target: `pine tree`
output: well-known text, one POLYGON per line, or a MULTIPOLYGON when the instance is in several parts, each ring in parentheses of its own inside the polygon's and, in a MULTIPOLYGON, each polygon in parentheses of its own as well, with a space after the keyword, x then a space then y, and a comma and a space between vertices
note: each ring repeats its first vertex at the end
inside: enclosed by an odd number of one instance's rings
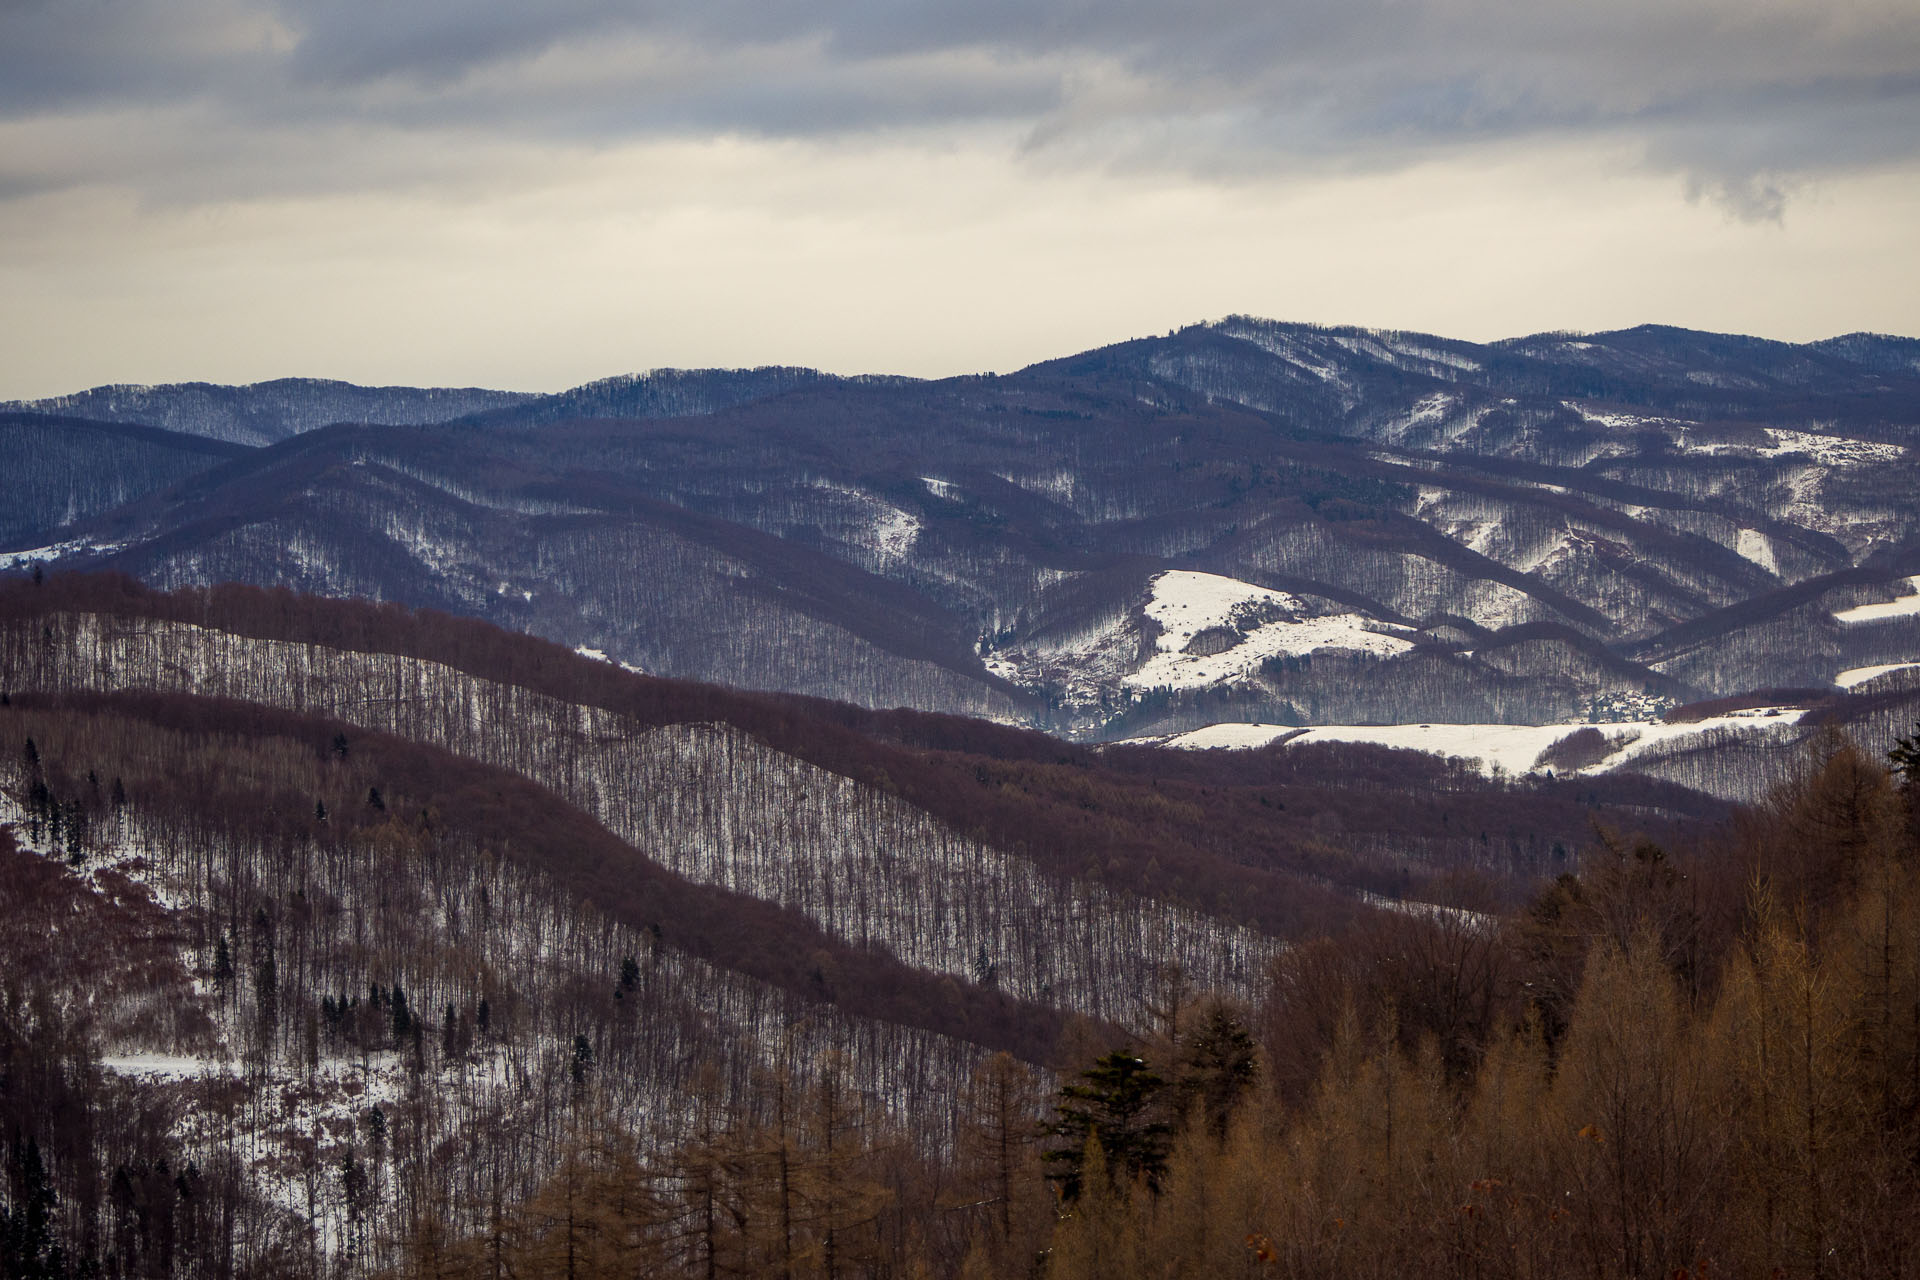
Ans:
POLYGON ((45 1165, 37 1139, 29 1138, 24 1145, 15 1147, 10 1173, 13 1192, 11 1211, 0 1205, 0 1276, 25 1280, 64 1280, 67 1268, 55 1233, 58 1196, 45 1165))
POLYGON ((397 981, 392 987, 390 998, 391 1004, 390 1019, 393 1042, 396 1049, 404 1048, 409 1040, 412 1029, 412 1018, 409 1011, 406 996, 397 981))
POLYGON ((235 973, 233 958, 227 935, 223 932, 217 940, 213 965, 213 975, 216 987, 224 998, 230 996, 235 973))
POLYGON ((1208 1000, 1180 1047, 1179 1069, 1176 1083, 1184 1108, 1196 1107, 1208 1130, 1218 1138, 1224 1138, 1233 1113, 1258 1079, 1258 1067, 1253 1040, 1242 1015, 1222 1000, 1208 1000))
POLYGON ((1156 1192, 1165 1169, 1172 1127, 1156 1117, 1155 1106, 1166 1083, 1143 1059, 1128 1051, 1115 1049, 1080 1074, 1080 1082, 1062 1086, 1056 1108, 1057 1118, 1048 1131, 1063 1142, 1043 1155, 1054 1168, 1047 1176, 1058 1184, 1065 1199, 1074 1200, 1084 1192, 1083 1159, 1089 1140, 1096 1138, 1104 1154, 1102 1169, 1124 1187, 1138 1179, 1156 1192))
POLYGON ((576 1090, 583 1088, 594 1064, 594 1053, 591 1042, 584 1034, 578 1034, 574 1040, 570 1065, 570 1076, 576 1090))

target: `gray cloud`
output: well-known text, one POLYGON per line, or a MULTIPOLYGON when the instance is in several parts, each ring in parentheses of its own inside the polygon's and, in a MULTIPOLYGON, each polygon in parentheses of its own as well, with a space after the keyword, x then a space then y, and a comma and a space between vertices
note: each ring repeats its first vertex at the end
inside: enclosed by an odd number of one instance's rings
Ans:
POLYGON ((1030 162, 1160 167, 1227 179, 1312 167, 1390 167, 1452 148, 1556 138, 1623 143, 1741 217, 1777 218, 1795 184, 1826 171, 1910 161, 1920 149, 1920 11, 1904 0, 1621 0, 1617 3, 1483 0, 988 0, 975 4, 846 0, 558 0, 533 6, 492 0, 7 0, 0 4, 0 126, 32 131, 54 118, 107 121, 151 112, 141 149, 76 128, 61 156, 0 150, 0 190, 31 190, 83 181, 128 183, 148 193, 244 195, 277 168, 306 184, 382 182, 380 162, 353 164, 343 129, 371 148, 422 135, 594 144, 676 135, 844 136, 879 130, 1020 126, 1030 162), (316 164, 275 164, 309 148, 316 164))

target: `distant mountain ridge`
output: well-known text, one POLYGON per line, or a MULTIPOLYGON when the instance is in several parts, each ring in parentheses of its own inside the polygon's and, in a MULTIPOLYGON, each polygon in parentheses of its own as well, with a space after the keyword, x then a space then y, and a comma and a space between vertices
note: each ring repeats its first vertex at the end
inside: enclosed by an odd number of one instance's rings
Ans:
POLYGON ((466 420, 474 425, 529 426, 575 418, 657 418, 706 414, 799 387, 821 384, 904 384, 913 379, 873 376, 848 379, 800 367, 765 367, 741 370, 655 370, 606 378, 553 394, 447 387, 363 386, 344 381, 292 378, 236 386, 197 382, 151 385, 114 384, 41 400, 0 402, 0 414, 40 414, 93 421, 143 425, 234 443, 264 446, 335 423, 416 427, 466 420))
MULTIPOLYGON (((41 413, 4 418, 20 457, 68 460, 26 469, 0 564, 118 568, 164 588, 234 580, 434 607, 533 632, 654 673, 887 706, 963 712, 1095 739, 1181 732, 1224 720, 1282 724, 1626 722, 1666 706, 1762 689, 1833 689, 1843 673, 1920 661, 1920 611, 1901 607, 1920 568, 1920 340, 1859 333, 1804 345, 1651 326, 1603 334, 1547 333, 1493 343, 1236 317, 1044 362, 1010 375, 943 379, 848 378, 791 368, 632 375, 495 404, 428 423, 340 422, 218 455, 190 437, 116 435, 41 413)), ((347 404, 346 393, 266 383, 291 406, 276 422, 317 424, 347 404)), ((392 413, 452 411, 463 392, 392 392, 392 413)), ((80 396, 64 412, 105 412, 80 396)))
POLYGON ((110 385, 41 400, 0 403, 0 413, 34 413, 150 426, 247 445, 265 445, 339 421, 398 426, 433 423, 537 399, 532 394, 468 388, 367 387, 341 381, 300 378, 287 378, 237 386, 196 382, 156 385, 110 385))

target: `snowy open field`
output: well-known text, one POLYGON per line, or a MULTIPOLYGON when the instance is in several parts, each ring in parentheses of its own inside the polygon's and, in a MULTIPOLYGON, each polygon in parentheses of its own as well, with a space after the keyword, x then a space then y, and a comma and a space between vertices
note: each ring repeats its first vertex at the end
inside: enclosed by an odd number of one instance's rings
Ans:
POLYGON ((1162 738, 1140 740, 1185 749, 1254 749, 1285 738, 1286 746, 1320 742, 1370 743, 1477 762, 1482 772, 1516 774, 1532 771, 1543 750, 1569 735, 1590 726, 1606 736, 1615 749, 1604 759, 1584 772, 1596 772, 1617 768, 1652 749, 1727 728, 1736 731, 1793 722, 1802 713, 1794 708, 1763 707, 1738 711, 1689 723, 1641 722, 1576 722, 1548 725, 1462 724, 1335 725, 1307 727, 1226 722, 1162 738))
POLYGON ((1872 603, 1838 611, 1833 615, 1838 622, 1851 625, 1920 614, 1920 576, 1906 578, 1908 593, 1888 602, 1872 603))
POLYGON ((1376 629, 1381 625, 1357 612, 1312 617, 1306 603, 1297 596, 1220 575, 1175 569, 1155 576, 1144 612, 1159 628, 1156 652, 1123 682, 1133 688, 1200 688, 1252 672, 1269 658, 1333 649, 1391 655, 1413 647, 1408 639, 1376 629), (1215 653, 1194 646, 1195 638, 1211 632, 1222 647, 1215 653))
POLYGON ((1920 668, 1920 662, 1903 662, 1859 667, 1840 672, 1834 679, 1835 686, 1850 690, 1883 676, 1894 672, 1920 668))

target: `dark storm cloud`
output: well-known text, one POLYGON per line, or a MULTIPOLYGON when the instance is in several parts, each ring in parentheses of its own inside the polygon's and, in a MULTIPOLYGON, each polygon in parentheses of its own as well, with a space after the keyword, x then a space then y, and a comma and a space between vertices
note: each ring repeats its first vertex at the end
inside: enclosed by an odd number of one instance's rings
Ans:
MULTIPOLYGON (((284 149, 333 126, 593 143, 722 132, 835 137, 881 129, 1011 124, 1025 131, 1030 155, 1077 162, 1165 167, 1231 179, 1306 165, 1390 166, 1450 148, 1525 140, 1596 139, 1638 146, 1650 165, 1685 174, 1693 189, 1747 216, 1771 216, 1796 182, 1829 169, 1909 161, 1920 148, 1920 9, 1905 0, 1769 3, 1759 0, 1491 3, 1484 0, 1038 0, 919 4, 882 0, 706 1, 307 0, 0 0, 0 114, 15 124, 65 114, 177 111, 181 128, 221 134, 270 131, 284 149)), ((17 187, 87 179, 180 182, 179 162, 206 163, 205 147, 155 138, 141 160, 80 136, 62 158, 0 156, 0 181, 17 187)), ((245 187, 250 178, 213 168, 195 176, 213 188, 245 187)))

